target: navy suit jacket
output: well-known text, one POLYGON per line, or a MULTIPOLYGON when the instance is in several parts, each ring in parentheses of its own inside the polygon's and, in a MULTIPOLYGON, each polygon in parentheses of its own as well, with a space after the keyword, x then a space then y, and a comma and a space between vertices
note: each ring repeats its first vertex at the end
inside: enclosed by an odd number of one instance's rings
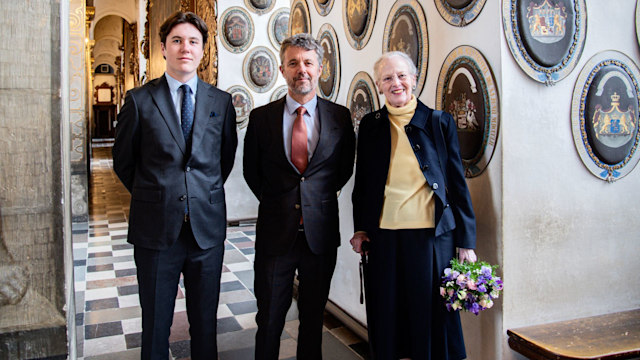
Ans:
POLYGON ((260 202, 256 231, 256 251, 262 251, 272 255, 285 255, 294 243, 297 235, 301 215, 303 216, 305 233, 311 251, 316 254, 325 254, 336 249, 340 242, 337 193, 352 176, 355 147, 355 138, 349 109, 318 97, 318 106, 320 126, 320 137, 315 151, 304 173, 300 175, 289 162, 284 149, 283 128, 283 113, 285 105, 285 97, 264 106, 255 109, 251 112, 245 140, 243 166, 245 179, 250 188, 260 202))
POLYGON ((196 241, 203 250, 223 244, 226 234, 226 213, 224 183, 232 169, 237 144, 236 125, 236 115, 230 95, 198 79, 191 147, 187 148, 165 75, 128 92, 118 118, 115 142, 113 149, 114 170, 131 195, 128 241, 135 245, 160 251, 171 246, 177 239, 183 224, 185 204, 188 204, 191 226, 196 241))
MULTIPOLYGON (((441 134, 433 134, 432 119, 433 111, 418 100, 418 104, 414 116, 405 128, 406 133, 414 151, 422 172, 435 195, 435 237, 442 239, 450 239, 455 242, 455 246, 462 248, 475 248, 476 238, 475 218, 461 160, 456 126, 451 115, 444 112, 440 118, 441 134), (441 168, 436 143, 436 136, 443 136, 446 147, 446 163, 441 168)), ((355 231, 365 231, 369 234, 374 234, 378 229, 384 198, 384 192, 388 174, 391 151, 391 133, 388 113, 386 107, 366 115, 362 120, 359 127, 356 171, 354 189, 352 196, 354 224, 355 231)))

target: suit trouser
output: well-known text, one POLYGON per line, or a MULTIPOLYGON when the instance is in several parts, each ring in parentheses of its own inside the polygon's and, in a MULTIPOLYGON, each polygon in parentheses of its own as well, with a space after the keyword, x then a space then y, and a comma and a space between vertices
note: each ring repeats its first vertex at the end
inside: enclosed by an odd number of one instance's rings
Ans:
POLYGON ((455 247, 452 241, 434 237, 434 229, 418 229, 386 230, 382 229, 370 235, 371 240, 368 259, 366 279, 367 323, 372 359, 379 360, 389 360, 409 357, 413 360, 458 360, 466 357, 461 326, 458 312, 447 312, 439 291, 442 276, 444 269, 455 255, 455 247))
POLYGON ((258 312, 256 318, 258 329, 256 336, 256 349, 255 356, 256 360, 273 360, 278 359, 281 335, 284 327, 285 318, 292 301, 293 279, 297 268, 298 274, 298 295, 299 325, 297 351, 297 358, 307 360, 322 359, 321 348, 324 310, 328 297, 331 280, 336 262, 337 249, 327 254, 315 255, 309 248, 304 231, 299 231, 296 241, 292 248, 286 255, 278 256, 270 256, 257 251, 254 264, 255 276, 254 288, 258 306, 258 312))
POLYGON ((153 250, 135 246, 134 257, 137 269, 140 302, 142 307, 142 359, 159 359, 166 360, 168 356, 170 328, 173 320, 175 301, 181 272, 183 274, 186 293, 186 304, 188 320, 190 325, 189 331, 191 339, 191 359, 217 359, 216 327, 222 263, 224 251, 223 245, 203 250, 197 245, 189 222, 185 222, 178 239, 171 247, 165 250, 153 250))

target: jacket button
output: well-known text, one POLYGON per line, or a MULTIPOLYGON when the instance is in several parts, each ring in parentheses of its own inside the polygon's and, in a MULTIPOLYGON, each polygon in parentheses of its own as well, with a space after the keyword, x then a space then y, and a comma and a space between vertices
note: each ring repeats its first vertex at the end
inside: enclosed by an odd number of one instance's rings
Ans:
POLYGON ((428 170, 429 168, 429 166, 427 164, 423 164, 425 165, 422 165, 421 170, 424 171, 428 170))
POLYGON ((412 126, 408 125, 406 126, 405 127, 406 132, 408 132, 408 133, 412 131, 412 126))
POLYGON ((419 151, 421 147, 420 146, 419 144, 415 144, 413 148, 414 151, 419 151))
POLYGON ((295 209, 300 209, 300 204, 295 204, 295 209))
POLYGON ((450 205, 448 202, 445 206, 445 208, 451 207, 450 206, 450 205))
POLYGON ((379 114, 381 113, 376 113, 375 118, 378 119, 379 119, 381 115, 379 114))
POLYGON ((432 190, 437 190, 439 186, 438 183, 433 183, 432 188, 432 190))
POLYGON ((188 172, 192 171, 191 170, 191 169, 188 165, 186 168, 187 173, 188 172))
POLYGON ((305 181, 305 177, 301 177, 300 181, 303 182, 305 181))
POLYGON ((186 195, 182 195, 179 199, 181 201, 183 201, 187 199, 187 196, 186 195))

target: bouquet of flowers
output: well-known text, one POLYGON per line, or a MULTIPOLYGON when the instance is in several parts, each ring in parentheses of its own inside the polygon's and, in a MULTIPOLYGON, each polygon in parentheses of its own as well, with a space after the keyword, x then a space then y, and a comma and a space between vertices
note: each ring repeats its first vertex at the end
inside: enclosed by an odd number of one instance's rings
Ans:
POLYGON ((463 310, 471 312, 476 315, 481 311, 493 307, 493 300, 498 298, 503 287, 503 281, 495 274, 495 270, 498 266, 479 261, 474 263, 467 262, 461 263, 456 259, 452 259, 450 263, 452 267, 444 269, 444 274, 440 291, 441 296, 445 299, 445 305, 449 311, 463 310))

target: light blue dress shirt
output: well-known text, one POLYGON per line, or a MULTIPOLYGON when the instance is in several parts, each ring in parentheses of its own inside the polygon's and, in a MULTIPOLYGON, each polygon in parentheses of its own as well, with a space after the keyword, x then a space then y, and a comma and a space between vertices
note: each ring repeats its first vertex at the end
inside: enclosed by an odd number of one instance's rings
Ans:
POLYGON ((293 168, 297 170, 291 160, 291 140, 293 124, 297 115, 296 109, 301 106, 305 106, 306 112, 303 117, 307 128, 307 134, 308 144, 307 142, 308 160, 310 161, 319 141, 320 131, 320 126, 319 115, 317 109, 317 105, 318 101, 317 96, 305 104, 301 105, 293 99, 287 94, 286 97, 285 106, 283 114, 283 135, 286 157, 293 168))
MULTIPOLYGON (((178 116, 179 124, 180 125, 183 91, 180 90, 180 86, 184 84, 175 79, 165 72, 165 76, 169 87, 171 97, 178 116)), ((196 102, 195 103, 197 87, 198 79, 198 76, 193 76, 190 80, 185 83, 183 83, 189 86, 191 90, 192 102, 194 105, 195 110, 196 102)))

